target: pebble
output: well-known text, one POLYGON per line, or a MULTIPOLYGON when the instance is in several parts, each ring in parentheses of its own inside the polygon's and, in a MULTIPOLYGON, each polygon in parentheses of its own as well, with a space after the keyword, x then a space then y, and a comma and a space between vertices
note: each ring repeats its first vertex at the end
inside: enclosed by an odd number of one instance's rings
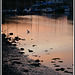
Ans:
POLYGON ((40 63, 33 63, 30 65, 37 67, 41 66, 40 65, 40 63))
POLYGON ((36 60, 34 61, 36 62, 40 62, 40 60, 38 59, 36 60))
POLYGON ((60 65, 56 65, 53 67, 60 67, 60 65))
POLYGON ((20 50, 24 50, 24 48, 20 48, 20 50))
POLYGON ((60 60, 60 58, 54 58, 51 60, 60 60))
POLYGON ((33 50, 28 49, 29 52, 33 52, 33 50))
POLYGON ((57 62, 63 63, 63 61, 59 61, 57 62))
POLYGON ((19 52, 20 54, 24 54, 26 52, 19 52))
POLYGON ((10 35, 13 35, 13 33, 10 33, 10 35))
POLYGON ((55 63, 55 61, 51 61, 51 63, 55 63))
POLYGON ((37 45, 32 45, 32 47, 35 47, 37 45))

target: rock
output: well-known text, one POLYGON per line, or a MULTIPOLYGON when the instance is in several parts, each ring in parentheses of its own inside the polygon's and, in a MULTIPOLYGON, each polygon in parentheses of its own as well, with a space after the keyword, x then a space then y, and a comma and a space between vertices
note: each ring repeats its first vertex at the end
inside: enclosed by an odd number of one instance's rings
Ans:
POLYGON ((49 48, 52 49, 54 48, 49 48))
POLYGON ((40 62, 40 60, 38 59, 36 60, 34 61, 36 62, 40 62))
POLYGON ((60 60, 60 58, 54 58, 51 60, 60 60))
POLYGON ((13 35, 13 33, 8 34, 11 35, 13 35))
POLYGON ((53 67, 60 67, 60 65, 56 65, 53 67))
POLYGON ((40 55, 39 57, 41 57, 40 55))
POLYGON ((64 71, 66 69, 62 68, 59 68, 54 70, 58 71, 64 71))
POLYGON ((55 65, 57 64, 52 64, 55 65))
POLYGON ((7 36, 4 34, 2 34, 2 38, 5 38, 7 36))
POLYGON ((11 41, 11 37, 9 37, 9 41, 11 41))
POLYGON ((32 47, 35 47, 37 45, 32 45, 32 47))
POLYGON ((31 40, 33 40, 32 38, 31 40))
POLYGON ((11 44, 14 46, 16 46, 16 44, 11 44))
POLYGON ((64 73, 68 73, 73 74, 73 72, 70 72, 66 70, 65 69, 64 73))
POLYGON ((39 61, 42 62, 43 62, 43 60, 39 61))
POLYGON ((63 63, 63 61, 59 61, 57 62, 63 63))
POLYGON ((29 52, 33 52, 33 50, 28 49, 29 52))
POLYGON ((24 48, 20 48, 20 50, 24 50, 24 48))
POLYGON ((45 52, 48 52, 48 50, 45 50, 45 52))
POLYGON ((73 74, 73 72, 68 72, 71 74, 73 74))
POLYGON ((20 39, 18 36, 14 38, 16 41, 19 41, 20 39))
POLYGON ((20 54, 24 54, 26 52, 19 52, 20 54))
POLYGON ((7 38, 4 38, 8 41, 9 40, 10 42, 11 38, 11 37, 7 38))
POLYGON ((73 69, 69 67, 68 67, 67 69, 73 69))
POLYGON ((40 65, 40 63, 33 63, 30 65, 37 67, 41 66, 40 65))
POLYGON ((55 63, 55 61, 51 61, 51 63, 55 63))
POLYGON ((68 73, 67 69, 66 71, 65 69, 64 73, 68 73))
POLYGON ((61 71, 61 69, 54 69, 57 71, 61 71))
POLYGON ((63 70, 64 72, 65 68, 60 68, 62 72, 63 70))

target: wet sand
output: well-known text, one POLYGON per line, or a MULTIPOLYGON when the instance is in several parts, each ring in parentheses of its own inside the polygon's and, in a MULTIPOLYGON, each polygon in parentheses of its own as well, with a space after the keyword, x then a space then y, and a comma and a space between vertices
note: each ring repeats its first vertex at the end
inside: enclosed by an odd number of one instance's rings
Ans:
POLYGON ((3 75, 61 75, 59 73, 54 71, 54 70, 43 65, 41 65, 41 63, 37 61, 36 62, 33 60, 28 58, 28 55, 23 54, 25 55, 22 54, 25 52, 23 52, 14 45, 6 40, 8 39, 4 37, 6 36, 3 34, 2 41, 2 50, 3 56, 2 54, 3 58, 3 62, 2 60, 3 66, 2 71, 3 69, 3 75))

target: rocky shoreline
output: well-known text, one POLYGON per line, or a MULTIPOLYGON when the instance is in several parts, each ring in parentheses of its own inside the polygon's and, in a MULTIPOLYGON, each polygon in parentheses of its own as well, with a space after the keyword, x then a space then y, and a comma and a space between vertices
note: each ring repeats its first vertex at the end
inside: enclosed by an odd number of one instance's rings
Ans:
POLYGON ((23 55, 24 52, 23 52, 12 44, 13 43, 8 42, 5 34, 2 34, 2 71, 3 75, 61 75, 59 73, 54 71, 54 70, 47 67, 43 65, 41 65, 41 64, 37 59, 36 63, 34 60, 28 58, 28 55, 23 55))

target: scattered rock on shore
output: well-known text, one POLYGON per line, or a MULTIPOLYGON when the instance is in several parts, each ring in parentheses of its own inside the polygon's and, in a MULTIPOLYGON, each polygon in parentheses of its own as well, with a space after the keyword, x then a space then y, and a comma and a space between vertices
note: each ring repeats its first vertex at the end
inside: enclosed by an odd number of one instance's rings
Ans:
MULTIPOLYGON (((3 75, 60 75, 60 74, 54 71, 54 70, 40 64, 39 61, 41 60, 36 60, 36 62, 33 60, 28 58, 27 56, 23 55, 25 52, 20 52, 20 50, 15 47, 13 47, 12 43, 8 42, 5 38, 7 36, 3 35, 4 36, 3 40, 4 39, 2 44, 3 46, 2 50, 3 52, 3 56, 2 54, 3 58, 3 62, 2 60, 3 64, 3 66, 2 71, 3 69, 2 73, 3 71, 3 75), (28 62, 29 61, 31 62, 28 62)), ((29 49, 30 52, 32 52, 34 51, 29 49)))
POLYGON ((33 52, 33 50, 28 49, 29 52, 33 52))

